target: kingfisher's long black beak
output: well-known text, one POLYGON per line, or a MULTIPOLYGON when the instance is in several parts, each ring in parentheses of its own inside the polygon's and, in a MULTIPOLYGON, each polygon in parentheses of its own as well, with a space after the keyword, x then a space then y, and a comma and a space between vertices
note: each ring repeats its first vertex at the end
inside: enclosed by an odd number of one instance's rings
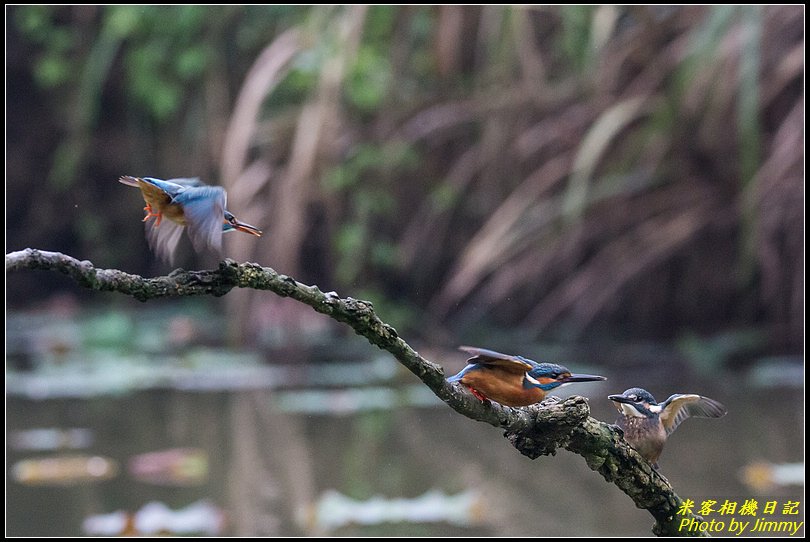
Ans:
POLYGON ((567 383, 577 382, 598 381, 603 381, 608 379, 602 376, 582 374, 572 374, 560 380, 560 382, 567 383))
POLYGON ((612 401, 627 404, 633 404, 636 402, 628 398, 623 395, 617 395, 613 394, 615 395, 610 395, 609 394, 608 399, 612 401))

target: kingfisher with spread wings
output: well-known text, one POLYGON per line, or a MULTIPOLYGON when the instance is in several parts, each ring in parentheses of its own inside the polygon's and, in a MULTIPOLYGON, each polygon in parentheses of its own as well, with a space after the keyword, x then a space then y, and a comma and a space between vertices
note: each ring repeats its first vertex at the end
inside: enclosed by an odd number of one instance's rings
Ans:
POLYGON ((262 235, 262 231, 252 225, 241 222, 226 208, 227 195, 223 187, 205 185, 197 178, 181 178, 166 180, 149 177, 122 176, 119 180, 123 184, 141 189, 145 203, 147 238, 152 249, 163 259, 172 262, 178 242, 185 227, 195 249, 200 252, 208 248, 220 253, 222 234, 229 231, 241 231, 258 237, 262 235))

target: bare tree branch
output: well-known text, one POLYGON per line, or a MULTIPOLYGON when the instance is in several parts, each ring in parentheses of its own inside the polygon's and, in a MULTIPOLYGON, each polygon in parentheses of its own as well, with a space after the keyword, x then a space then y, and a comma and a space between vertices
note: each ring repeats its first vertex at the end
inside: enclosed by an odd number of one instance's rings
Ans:
POLYGON ((6 272, 27 269, 53 270, 69 275, 81 285, 95 290, 120 292, 142 301, 164 297, 182 297, 200 295, 223 296, 235 287, 271 291, 280 296, 293 298, 338 321, 345 323, 371 343, 390 353, 429 387, 435 395, 460 414, 505 430, 505 437, 523 454, 533 459, 543 455, 554 455, 560 447, 584 457, 588 466, 616 485, 633 500, 637 507, 647 509, 656 520, 652 531, 659 535, 701 535, 706 533, 698 528, 679 530, 682 521, 703 522, 702 518, 691 513, 679 514, 683 501, 676 495, 668 481, 625 442, 617 428, 592 418, 586 398, 575 396, 562 400, 553 396, 540 404, 519 408, 504 407, 494 402, 481 403, 460 385, 447 383, 441 366, 423 358, 398 335, 395 329, 378 318, 370 302, 339 296, 334 292, 323 293, 317 286, 305 285, 270 268, 251 263, 241 264, 229 259, 222 262, 217 270, 189 271, 178 269, 166 276, 149 279, 112 269, 97 269, 90 261, 80 261, 61 253, 27 249, 6 254, 6 272))

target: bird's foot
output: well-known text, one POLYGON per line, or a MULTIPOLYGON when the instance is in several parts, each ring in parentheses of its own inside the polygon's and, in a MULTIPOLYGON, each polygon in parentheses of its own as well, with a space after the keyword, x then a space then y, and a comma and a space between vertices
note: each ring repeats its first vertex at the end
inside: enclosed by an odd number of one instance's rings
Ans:
POLYGON ((474 388, 470 387, 469 390, 470 388, 471 393, 483 403, 484 403, 489 400, 488 399, 488 398, 474 388))
POLYGON ((159 226, 162 218, 162 214, 160 211, 156 212, 153 210, 150 204, 147 204, 144 210, 147 213, 142 222, 147 222, 150 218, 156 217, 155 226, 159 226))

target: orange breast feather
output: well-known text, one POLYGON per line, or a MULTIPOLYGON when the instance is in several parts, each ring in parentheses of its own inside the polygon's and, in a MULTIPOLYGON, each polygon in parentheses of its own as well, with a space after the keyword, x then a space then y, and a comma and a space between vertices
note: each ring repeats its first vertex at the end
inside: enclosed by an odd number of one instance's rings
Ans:
POLYGON ((523 388, 523 372, 517 373, 496 367, 491 367, 469 372, 461 379, 462 383, 475 389, 488 398, 505 406, 526 406, 538 402, 544 398, 545 394, 540 388, 523 388))

